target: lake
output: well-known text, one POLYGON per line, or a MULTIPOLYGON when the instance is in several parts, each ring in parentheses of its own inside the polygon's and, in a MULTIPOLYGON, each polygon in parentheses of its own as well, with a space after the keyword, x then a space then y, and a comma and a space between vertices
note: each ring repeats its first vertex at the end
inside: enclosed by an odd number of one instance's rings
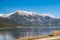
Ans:
POLYGON ((38 36, 51 34, 53 32, 57 30, 60 30, 60 26, 49 26, 47 27, 31 27, 21 28, 23 27, 19 28, 13 28, 0 30, 0 40, 13 40, 21 37, 32 36, 38 36))

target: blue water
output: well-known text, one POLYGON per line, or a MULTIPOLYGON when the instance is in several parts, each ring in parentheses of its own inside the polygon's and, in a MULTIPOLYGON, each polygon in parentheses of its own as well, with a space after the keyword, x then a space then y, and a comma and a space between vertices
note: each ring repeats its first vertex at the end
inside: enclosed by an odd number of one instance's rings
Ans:
POLYGON ((12 35, 7 32, 8 33, 0 33, 0 40, 14 40, 14 37, 13 39, 12 35))
POLYGON ((8 29, 1 32, 0 33, 0 40, 13 40, 20 37, 31 36, 36 36, 43 35, 47 35, 57 30, 60 30, 60 26, 50 26, 48 27, 38 27, 34 28, 36 27, 32 28, 18 28, 8 29))

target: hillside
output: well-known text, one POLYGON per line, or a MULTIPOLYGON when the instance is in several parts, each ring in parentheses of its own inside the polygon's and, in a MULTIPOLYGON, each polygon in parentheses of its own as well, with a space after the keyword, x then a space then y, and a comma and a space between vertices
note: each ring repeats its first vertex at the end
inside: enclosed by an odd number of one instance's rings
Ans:
POLYGON ((35 27, 40 26, 50 26, 48 25, 55 26, 59 26, 60 24, 60 19, 52 15, 46 14, 36 14, 38 13, 24 11, 18 10, 18 11, 8 14, 6 14, 0 15, 1 19, 0 17, 0 23, 1 25, 0 26, 10 26, 8 27, 13 26, 37 26, 35 27))

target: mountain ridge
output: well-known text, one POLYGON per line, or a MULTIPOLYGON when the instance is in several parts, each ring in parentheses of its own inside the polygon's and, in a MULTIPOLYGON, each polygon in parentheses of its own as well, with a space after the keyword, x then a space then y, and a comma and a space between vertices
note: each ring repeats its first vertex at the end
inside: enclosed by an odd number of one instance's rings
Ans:
POLYGON ((31 16, 35 15, 39 15, 44 17, 45 16, 49 16, 53 18, 58 18, 50 14, 38 14, 34 12, 29 12, 20 10, 16 10, 18 11, 12 13, 6 14, 0 14, 1 17, 5 16, 3 17, 7 16, 7 17, 15 13, 17 13, 21 15, 33 15, 31 16))
MULTIPOLYGON (((3 15, 1 16, 0 17, 9 19, 9 20, 11 20, 17 23, 17 24, 25 25, 25 26, 48 26, 51 25, 54 26, 54 25, 60 25, 59 23, 60 23, 60 21, 58 22, 58 18, 52 15, 48 15, 48 14, 37 14, 33 12, 27 12, 27 11, 19 11, 19 10, 10 14, 4 14, 8 16, 3 17, 3 15)), ((20 25, 17 25, 20 26, 20 25)), ((60 20, 60 19, 59 19, 60 20)))

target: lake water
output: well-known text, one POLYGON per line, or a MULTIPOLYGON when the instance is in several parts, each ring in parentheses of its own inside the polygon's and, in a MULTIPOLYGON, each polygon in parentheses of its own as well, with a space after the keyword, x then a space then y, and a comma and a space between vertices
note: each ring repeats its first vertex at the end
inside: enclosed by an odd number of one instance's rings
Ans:
POLYGON ((47 35, 57 30, 60 30, 60 26, 52 26, 54 27, 50 26, 48 27, 36 27, 24 28, 14 28, 1 30, 0 35, 0 40, 13 40, 21 37, 32 36, 36 36, 43 35, 47 35))

